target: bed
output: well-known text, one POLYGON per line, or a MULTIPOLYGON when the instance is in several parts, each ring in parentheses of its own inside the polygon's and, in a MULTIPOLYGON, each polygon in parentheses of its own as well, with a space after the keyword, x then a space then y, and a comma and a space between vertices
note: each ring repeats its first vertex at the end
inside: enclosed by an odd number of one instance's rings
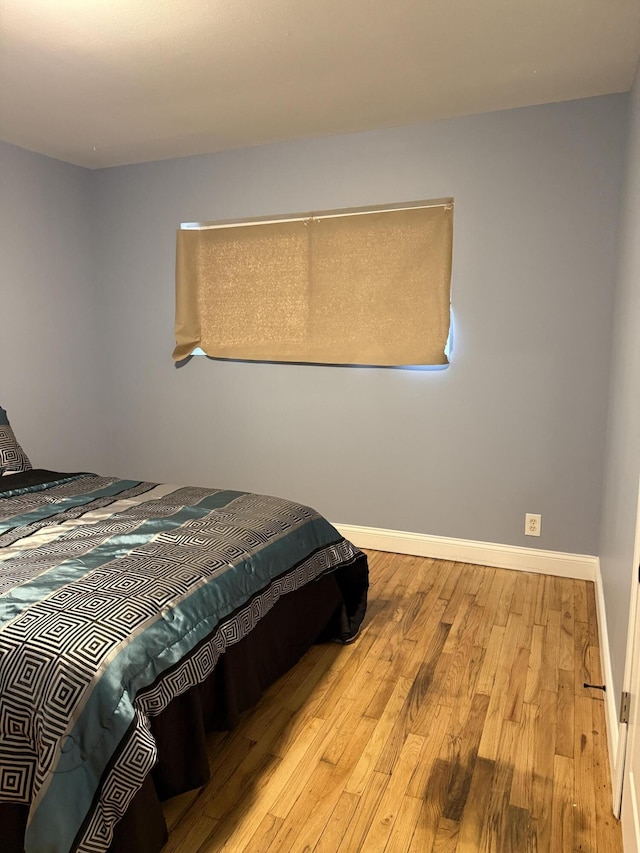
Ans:
POLYGON ((365 612, 368 581, 366 557, 311 508, 290 501, 231 490, 172 486, 95 475, 34 470, 23 462, 6 467, 0 480, 0 820, 3 853, 65 853, 69 851, 118 851, 158 853, 167 837, 159 801, 203 784, 209 775, 204 743, 207 730, 227 728, 317 640, 352 641, 357 635, 365 612))

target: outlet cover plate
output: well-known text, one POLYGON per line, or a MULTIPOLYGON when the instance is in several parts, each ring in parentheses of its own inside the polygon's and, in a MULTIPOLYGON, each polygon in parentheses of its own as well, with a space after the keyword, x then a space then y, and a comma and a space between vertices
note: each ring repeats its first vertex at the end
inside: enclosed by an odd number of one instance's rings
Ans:
POLYGON ((525 518, 525 535, 539 537, 541 534, 541 514, 526 513, 525 518))

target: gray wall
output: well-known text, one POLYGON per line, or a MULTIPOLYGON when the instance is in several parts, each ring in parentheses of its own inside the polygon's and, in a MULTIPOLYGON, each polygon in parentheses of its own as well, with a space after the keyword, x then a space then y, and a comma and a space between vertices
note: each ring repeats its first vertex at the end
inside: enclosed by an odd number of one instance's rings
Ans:
POLYGON ((620 204, 627 96, 610 96, 382 131, 283 144, 94 172, 100 314, 105 336, 100 358, 108 367, 109 420, 114 440, 110 462, 112 472, 161 480, 201 483, 286 495, 314 505, 334 521, 591 554, 597 554, 610 357, 617 218, 620 204), (439 197, 455 196, 454 297, 456 348, 450 369, 434 372, 218 362, 197 358, 179 370, 172 365, 174 237, 179 222, 253 216, 439 197), (523 537, 524 513, 543 513, 541 539, 523 537))
POLYGON ((92 261, 94 232, 91 221, 94 200, 91 194, 91 172, 5 144, 0 142, 0 256, 2 264, 0 283, 0 404, 6 408, 19 441, 36 466, 67 470, 102 469, 107 462, 105 427, 101 417, 103 365, 99 362, 96 347, 99 328, 95 297, 95 272, 92 261))
POLYGON ((620 231, 620 248, 617 286, 612 369, 610 383, 610 407, 606 457, 606 473, 602 515, 602 532, 599 550, 607 614, 616 701, 622 688, 627 634, 630 586, 635 582, 637 567, 633 562, 634 541, 640 473, 640 75, 637 74, 630 101, 630 125, 624 198, 620 231))

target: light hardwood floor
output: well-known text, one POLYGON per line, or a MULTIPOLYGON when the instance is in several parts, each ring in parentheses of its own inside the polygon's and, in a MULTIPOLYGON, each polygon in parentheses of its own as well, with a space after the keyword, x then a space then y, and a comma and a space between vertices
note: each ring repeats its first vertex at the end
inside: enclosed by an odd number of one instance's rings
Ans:
POLYGON ((210 737, 211 781, 203 790, 170 800, 164 810, 172 832, 165 853, 266 853, 308 851, 319 853, 443 853, 489 851, 505 853, 591 851, 615 853, 622 850, 620 827, 612 815, 603 694, 582 684, 601 684, 593 585, 586 582, 370 551, 370 603, 364 629, 353 646, 315 646, 292 671, 275 684, 235 731, 210 737))

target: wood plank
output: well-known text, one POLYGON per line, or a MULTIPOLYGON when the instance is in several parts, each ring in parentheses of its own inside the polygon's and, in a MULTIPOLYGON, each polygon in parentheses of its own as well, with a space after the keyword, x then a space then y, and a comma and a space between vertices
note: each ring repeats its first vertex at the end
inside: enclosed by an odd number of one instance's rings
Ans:
POLYGON ((431 721, 431 726, 428 733, 424 736, 422 752, 419 762, 413 774, 407 789, 407 795, 422 800, 426 800, 435 783, 431 778, 434 766, 450 724, 453 709, 448 706, 436 705, 431 721))
POLYGON ((333 738, 335 729, 343 724, 349 712, 351 705, 350 700, 342 699, 337 703, 335 713, 324 722, 302 758, 297 758, 293 763, 293 769, 286 778, 284 773, 278 774, 278 784, 284 783, 278 792, 277 796, 268 810, 275 816, 285 818, 298 798, 301 787, 305 785, 313 773, 327 747, 333 738))
POLYGON ((587 585, 587 581, 575 581, 574 586, 574 618, 576 622, 588 623, 589 615, 589 608, 587 599, 588 595, 587 585))
POLYGON ((387 774, 378 773, 374 771, 368 779, 362 795, 358 797, 358 804, 353 817, 349 823, 347 829, 340 845, 335 853, 351 853, 362 849, 362 842, 368 831, 371 821, 390 779, 387 774))
POLYGON ((560 577, 553 575, 545 575, 545 583, 549 585, 550 588, 548 602, 549 609, 561 611, 562 607, 562 580, 560 577))
POLYGON ((561 586, 561 622, 560 643, 558 663, 560 669, 573 670, 574 646, 574 606, 573 581, 566 579, 562 579, 561 586))
POLYGON ((458 847, 461 850, 477 851, 481 850, 481 843, 492 793, 493 779, 496 766, 496 762, 479 757, 475 763, 469 791, 468 802, 464 811, 460 825, 458 847))
POLYGON ((506 626, 493 625, 490 633, 489 640, 486 646, 486 652, 476 686, 476 691, 487 695, 491 695, 493 688, 503 643, 506 626))
POLYGON ((558 675, 558 707, 555 752, 570 758, 574 756, 574 729, 575 709, 574 672, 560 669, 558 675))
POLYGON ((377 661, 378 657, 374 650, 377 642, 376 637, 371 633, 366 636, 360 636, 358 643, 342 647, 343 652, 340 656, 342 663, 339 676, 332 685, 330 692, 325 693, 323 700, 314 706, 314 715, 326 719, 331 713, 335 705, 336 697, 341 697, 346 694, 351 686, 353 679, 356 678, 361 669, 366 669, 369 662, 368 657, 370 652, 373 659, 377 661))
MULTIPOLYGON (((383 678, 376 686, 375 691, 363 713, 366 716, 376 720, 380 719, 396 687, 396 682, 393 676, 387 678, 383 678)), ((391 669, 390 663, 389 668, 391 669)))
POLYGON ((582 694, 584 687, 584 683, 591 683, 591 677, 589 657, 589 630, 586 622, 576 620, 574 624, 574 687, 575 695, 578 696, 582 694))
POLYGON ((377 723, 372 735, 355 767, 345 788, 349 793, 362 794, 366 785, 367 776, 374 770, 389 736, 394 728, 397 716, 401 711, 408 694, 412 687, 412 683, 408 680, 400 677, 383 713, 377 723))
POLYGON ((459 700, 456 706, 456 713, 466 717, 474 698, 479 693, 476 689, 485 654, 485 649, 480 646, 472 646, 468 655, 467 662, 460 686, 459 696, 459 700))
POLYGON ((452 734, 445 743, 439 757, 450 764, 450 780, 443 815, 456 823, 460 821, 466 802, 489 703, 489 697, 482 694, 475 695, 470 712, 461 733, 452 734))
MULTIPOLYGON (((469 661, 474 652, 477 629, 477 616, 466 624, 466 629, 459 639, 454 652, 448 654, 449 659, 447 672, 441 687, 442 695, 439 701, 451 703, 455 705, 459 700, 461 696, 468 696, 472 691, 467 689, 468 685, 466 679, 469 673, 469 661)), ((448 655, 443 651, 442 660, 448 655)), ((475 674, 477 679, 479 675, 479 669, 475 674)))
POLYGON ((199 803, 202 813, 216 819, 220 819, 226 816, 248 792, 252 791, 259 779, 261 786, 266 786, 268 779, 273 776, 282 762, 281 758, 273 755, 262 749, 255 749, 245 760, 225 785, 217 789, 206 788, 199 803))
MULTIPOLYGON (((588 645, 586 660, 587 662, 587 668, 589 675, 588 684, 603 685, 604 681, 600 661, 600 654, 598 646, 588 645)), ((594 692, 591 698, 603 700, 603 694, 594 692)))
POLYGON ((234 835, 232 842, 234 849, 238 853, 242 849, 243 853, 254 853, 268 848, 280 830, 283 822, 281 818, 277 818, 267 813, 246 845, 242 848, 237 846, 238 842, 234 835))
POLYGON ((463 563, 447 561, 444 565, 446 566, 447 574, 445 582, 442 587, 440 593, 440 597, 448 602, 452 596, 455 589, 460 579, 464 567, 463 563))
MULTIPOLYGON (((465 630, 469 615, 469 612, 473 606, 475 601, 474 596, 465 593, 461 598, 452 620, 443 652, 447 654, 452 653, 457 649, 465 630)), ((447 611, 446 609, 441 618, 441 624, 448 624, 447 619, 447 611)))
POLYGON ((577 695, 575 703, 575 728, 573 768, 574 772, 574 793, 575 803, 573 827, 575 848, 587 850, 594 843, 590 840, 596 838, 596 819, 593 753, 594 749, 593 732, 592 701, 588 695, 577 695))
POLYGON ((459 823, 445 817, 442 817, 439 822, 435 840, 432 849, 434 853, 455 853, 458 847, 459 823))
POLYGON ((338 764, 345 761, 345 754, 352 746, 354 739, 364 744, 368 743, 372 736, 377 723, 375 719, 359 715, 354 703, 341 726, 335 730, 333 735, 320 759, 328 764, 338 764))
POLYGON ((507 822, 510 792, 514 773, 512 758, 519 733, 520 727, 518 723, 505 720, 503 727, 488 798, 485 811, 485 818, 482 824, 479 849, 488 851, 504 849, 509 830, 507 822))
POLYGON ((542 691, 558 692, 558 678, 561 612, 555 609, 549 608, 547 612, 547 622, 545 626, 542 655, 543 659, 541 674, 541 687, 542 691))
POLYGON ((556 755, 554 759, 554 791, 551 821, 551 849, 560 853, 571 853, 574 849, 574 814, 576 806, 574 797, 573 760, 565 755, 556 755))
POLYGON ((518 648, 512 665, 506 690, 507 696, 507 700, 505 712, 505 719, 510 721, 519 722, 521 716, 527 677, 530 652, 529 648, 518 648))
POLYGON ((282 708, 276 716, 260 741, 256 743, 240 764, 235 768, 232 776, 227 780, 225 784, 215 790, 207 787, 202 793, 201 802, 201 807, 211 818, 222 818, 237 801, 241 792, 252 786, 257 775, 265 777, 268 771, 275 769, 282 759, 273 754, 272 747, 290 719, 290 712, 288 708, 282 708))
POLYGON ((452 625, 465 601, 467 582, 468 584, 468 573, 464 571, 465 567, 462 566, 459 573, 457 582, 448 601, 447 605, 440 620, 445 624, 452 625))
POLYGON ((531 816, 536 819, 536 831, 539 848, 544 850, 550 849, 551 815, 552 807, 557 705, 557 693, 542 689, 540 701, 533 772, 531 816))
MULTIPOLYGON (((513 806, 529 813, 532 807, 532 796, 535 761, 537 732, 540 724, 539 715, 539 708, 536 704, 523 703, 523 707, 518 738, 514 751, 513 766, 513 776, 509 803, 513 806)), ((515 816, 521 818, 520 814, 515 816)))
POLYGON ((490 760, 496 760, 501 733, 503 724, 505 720, 505 714, 507 702, 506 694, 494 690, 488 698, 489 700, 485 721, 478 749, 478 756, 490 760))
POLYGON ((337 765, 331 765, 320 760, 315 766, 307 781, 301 786, 294 804, 287 814, 287 818, 267 850, 271 853, 278 851, 289 851, 293 849, 308 850, 314 848, 318 839, 322 834, 343 792, 344 781, 350 769, 337 765), (314 803, 313 809, 309 808, 309 803, 314 803))
POLYGON ((396 851, 405 853, 410 848, 415 829, 419 819, 423 803, 422 800, 417 799, 404 795, 400 807, 385 849, 389 853, 396 851))
POLYGON ((371 824, 363 842, 363 849, 384 850, 397 817, 410 780, 417 765, 422 749, 424 738, 410 734, 406 739, 399 756, 395 770, 375 812, 372 817, 371 824))
POLYGON ((541 576, 536 591, 536 605, 534 613, 534 624, 545 626, 547 621, 547 612, 549 608, 549 599, 550 587, 546 580, 546 576, 541 576))
POLYGON ((450 776, 450 769, 448 763, 437 758, 430 766, 430 772, 428 782, 425 788, 423 803, 411 842, 410 853, 427 853, 433 849, 443 813, 444 806, 447 798, 447 793, 450 776))
POLYGON ((442 704, 449 705, 452 709, 456 703, 456 699, 445 689, 445 685, 449 679, 453 656, 441 654, 435 665, 429 691, 419 711, 412 722, 412 732, 426 737, 429 733, 432 717, 437 705, 442 704))
POLYGON ((514 573, 500 569, 495 569, 489 592, 483 604, 484 609, 483 631, 478 639, 479 643, 486 647, 492 628, 496 625, 506 626, 506 616, 513 592, 515 582, 514 573))
MULTIPOLYGON (((357 795, 343 791, 340 796, 323 831, 320 836, 318 843, 314 849, 314 853, 335 853, 338 849, 341 842, 346 833, 348 825, 352 820, 361 798, 357 795)), ((258 850, 262 848, 253 848, 258 850)))
POLYGON ((531 819, 529 811, 510 804, 507 811, 507 834, 503 848, 504 853, 539 853, 543 853, 543 849, 538 846, 535 823, 531 819))
MULTIPOLYGON (((373 647, 362 660, 354 658, 346 671, 352 675, 351 680, 345 679, 346 687, 336 681, 332 686, 331 694, 323 704, 322 709, 326 710, 331 708, 331 699, 335 701, 335 697, 341 694, 344 698, 352 700, 357 703, 357 708, 366 708, 371 701, 380 683, 395 671, 392 660, 382 660, 374 656, 373 647), (357 666, 352 666, 357 662, 357 666)), ((317 710, 322 710, 320 705, 317 710)))
POLYGON ((524 701, 528 703, 539 703, 542 679, 543 653, 545 630, 545 626, 539 625, 534 623, 532 627, 531 649, 529 659, 526 683, 524 697, 524 701))
POLYGON ((524 573, 524 592, 520 614, 523 618, 523 623, 531 628, 535 623, 536 599, 537 588, 540 583, 540 575, 533 573, 524 573))
POLYGON ((449 627, 443 624, 439 624, 431 639, 431 643, 424 653, 424 660, 420 667, 416 677, 412 681, 404 703, 400 710, 375 767, 378 772, 392 773, 400 749, 410 731, 414 733, 414 724, 420 719, 423 706, 427 700, 432 685, 436 662, 440 656, 447 639, 449 627))
MULTIPOLYGON (((258 830, 262 822, 300 764, 305 758, 318 738, 328 726, 326 722, 319 719, 313 718, 289 749, 269 779, 256 777, 249 790, 241 789, 238 799, 229 809, 223 817, 233 826, 233 832, 228 842, 231 846, 236 845, 236 849, 242 849, 258 830), (251 799, 246 795, 252 793, 251 799)), ((223 792, 226 787, 216 788, 214 778, 209 786, 211 790, 211 799, 215 802, 217 791, 223 792)), ((271 816, 280 818, 279 814, 271 816)))
MULTIPOLYGON (((341 655, 342 647, 335 644, 328 644, 323 647, 325 653, 320 655, 302 683, 296 687, 288 690, 279 698, 292 713, 300 710, 311 701, 315 708, 320 705, 317 701, 320 693, 325 696, 334 681, 331 675, 331 666, 341 655)), ((317 707, 313 715, 324 718, 323 712, 317 707)))
POLYGON ((405 638, 420 643, 434 629, 434 622, 440 622, 448 601, 440 595, 449 573, 443 575, 441 582, 434 585, 424 596, 412 624, 406 626, 405 638))
POLYGON ((518 577, 517 573, 513 572, 505 572, 505 574, 503 586, 495 613, 493 624, 502 625, 506 625, 512 599, 518 577))
POLYGON ((522 615, 530 592, 530 582, 535 584, 536 580, 532 577, 530 573, 523 572, 515 585, 509 607, 509 612, 522 615))
POLYGON ((483 608, 489 604, 492 586, 496 575, 497 569, 493 569, 484 567, 476 567, 480 569, 479 573, 478 573, 481 580, 475 595, 476 601, 476 605, 483 608))
POLYGON ((490 695, 485 724, 479 748, 479 754, 484 758, 496 760, 503 721, 508 713, 507 708, 509 703, 508 692, 508 686, 515 659, 518 653, 516 640, 520 633, 519 629, 521 616, 510 612, 507 618, 507 624, 505 628, 499 653, 496 657, 496 670, 490 695))

